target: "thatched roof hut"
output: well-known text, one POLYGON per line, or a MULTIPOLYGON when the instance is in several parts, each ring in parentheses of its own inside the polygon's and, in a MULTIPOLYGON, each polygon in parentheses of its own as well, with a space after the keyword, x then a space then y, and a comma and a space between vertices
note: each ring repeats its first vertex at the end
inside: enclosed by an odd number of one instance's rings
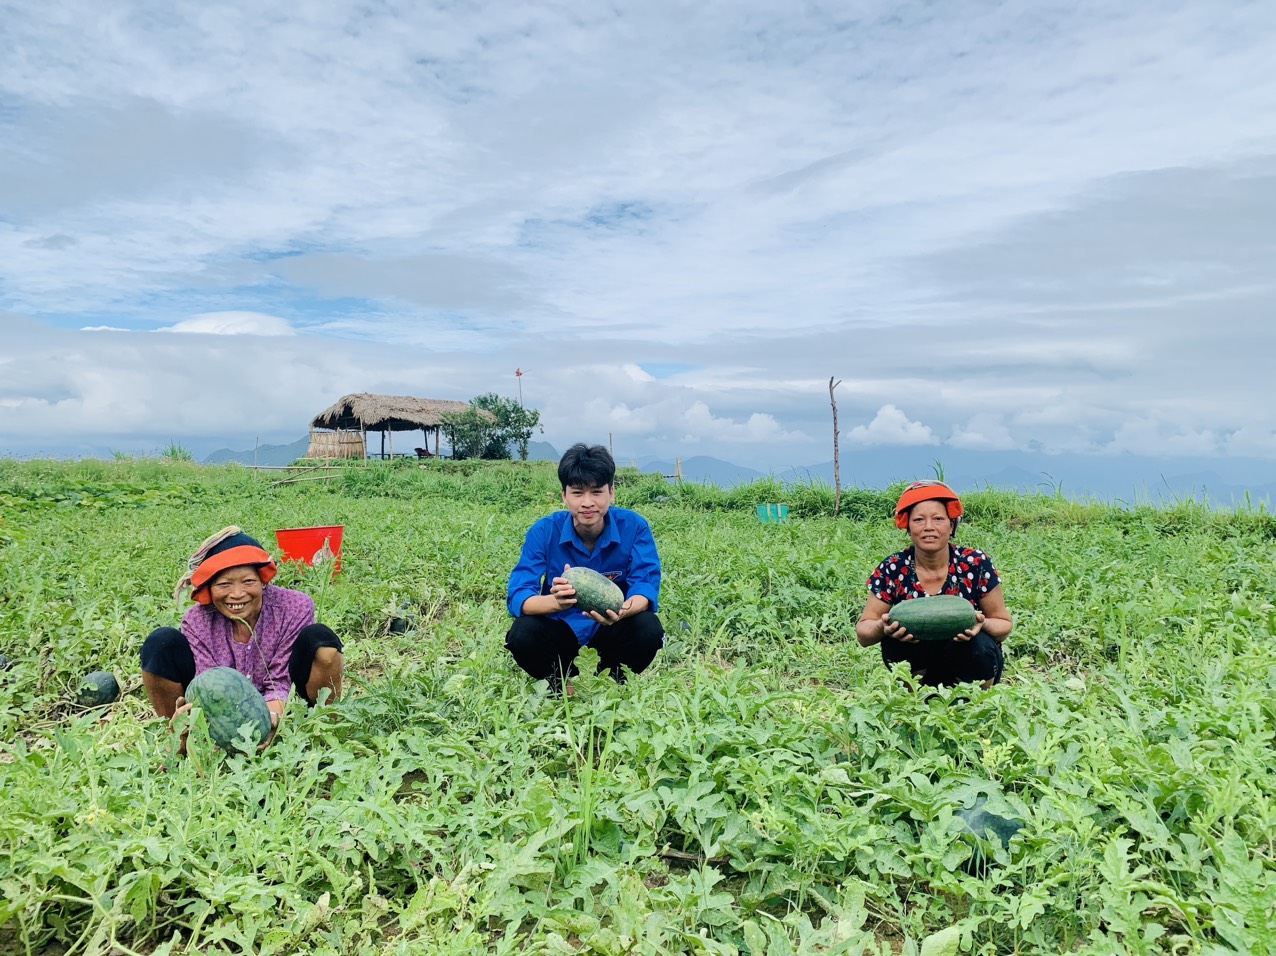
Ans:
POLYGON ((357 457, 359 453, 367 455, 366 434, 370 431, 381 432, 381 457, 386 457, 386 432, 391 433, 389 455, 393 455, 393 432, 423 430, 424 447, 415 449, 419 457, 429 456, 429 436, 432 431, 435 439, 433 455, 438 456, 440 427, 443 414, 463 412, 472 407, 465 402, 365 393, 355 393, 344 397, 312 419, 310 448, 307 457, 357 457), (358 441, 350 440, 357 434, 358 441))

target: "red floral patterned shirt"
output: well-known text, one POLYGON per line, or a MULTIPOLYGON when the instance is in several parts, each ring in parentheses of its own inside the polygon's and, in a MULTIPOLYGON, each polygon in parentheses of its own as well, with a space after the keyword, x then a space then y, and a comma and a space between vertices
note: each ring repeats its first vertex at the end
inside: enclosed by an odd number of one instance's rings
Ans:
MULTIPOLYGON (((950 544, 950 556, 948 576, 941 593, 962 596, 978 609, 982 598, 1000 584, 1000 579, 991 561, 986 554, 977 549, 950 544)), ((924 597, 926 593, 919 583, 916 573, 914 548, 910 547, 904 551, 891 555, 879 564, 867 581, 871 593, 887 604, 924 597)))

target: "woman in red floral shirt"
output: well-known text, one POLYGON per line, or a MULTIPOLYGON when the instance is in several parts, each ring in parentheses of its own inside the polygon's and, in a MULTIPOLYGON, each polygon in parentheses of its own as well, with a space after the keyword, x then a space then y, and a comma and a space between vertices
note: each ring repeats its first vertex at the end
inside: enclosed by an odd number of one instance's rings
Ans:
POLYGON ((889 668, 900 662, 909 662, 915 679, 926 685, 949 685, 962 682, 979 682, 988 688, 1000 680, 1004 662, 1001 644, 1012 630, 1013 620, 1006 606, 1000 579, 989 557, 981 551, 953 544, 952 538, 964 510, 958 496, 942 482, 928 481, 911 483, 896 504, 895 524, 909 534, 910 547, 883 560, 867 581, 870 593, 855 632, 862 647, 881 643, 883 660, 889 668), (902 601, 938 594, 958 595, 970 601, 976 611, 976 625, 950 640, 921 642, 890 617, 890 607, 902 601))

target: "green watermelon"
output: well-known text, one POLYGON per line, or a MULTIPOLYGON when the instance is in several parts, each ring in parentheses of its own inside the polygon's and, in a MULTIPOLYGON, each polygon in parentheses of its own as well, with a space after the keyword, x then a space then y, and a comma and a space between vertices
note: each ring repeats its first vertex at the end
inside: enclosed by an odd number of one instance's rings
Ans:
POLYGON ((891 606, 890 619, 899 623, 912 635, 922 641, 949 640, 976 624, 976 613, 972 604, 964 598, 957 595, 938 595, 904 601, 891 606))
POLYGON ((112 672, 96 671, 86 675, 79 683, 76 693, 76 700, 79 705, 89 707, 106 705, 114 702, 119 697, 120 689, 116 678, 112 672))
POLYGON ((589 568, 581 566, 573 566, 566 570, 563 576, 576 591, 576 608, 582 611, 594 611, 605 614, 607 609, 619 613, 623 605, 625 598, 619 587, 605 576, 589 568))
POLYGON ((0 671, 4 671, 10 669, 15 664, 14 660, 3 654, 0 654, 0 671))
MULTIPOLYGON (((1003 848, 1008 848, 1012 837, 1022 829, 1024 825, 1022 821, 1014 817, 993 812, 988 808, 989 798, 986 794, 980 794, 969 808, 963 807, 958 809, 955 814, 962 822, 962 832, 970 836, 989 841, 997 840, 1003 848)), ((1008 806, 1003 810, 1010 812, 1008 806)))
POLYGON ((265 699, 248 678, 235 669, 228 667, 217 667, 200 673, 188 685, 185 694, 186 699, 202 711, 209 731, 209 735, 216 745, 225 750, 234 750, 241 741, 241 728, 248 726, 251 739, 260 745, 271 733, 271 717, 265 699))

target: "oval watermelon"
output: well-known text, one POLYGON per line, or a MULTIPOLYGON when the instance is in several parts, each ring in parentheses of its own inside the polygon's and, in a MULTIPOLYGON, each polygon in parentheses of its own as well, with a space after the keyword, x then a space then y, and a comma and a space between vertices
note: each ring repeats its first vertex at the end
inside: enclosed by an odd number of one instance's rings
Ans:
POLYGON ((624 595, 619 587, 605 576, 594 570, 583 566, 571 566, 562 575, 576 591, 576 608, 582 611, 594 611, 601 613, 611 610, 619 613, 625 600, 624 595))
POLYGON ((912 635, 922 641, 947 640, 974 626, 976 619, 975 609, 969 601, 957 595, 938 595, 904 601, 891 607, 890 619, 899 623, 912 635))
POLYGON ((96 671, 88 674, 82 679, 77 687, 76 700, 79 705, 87 707, 100 706, 112 703, 119 697, 120 689, 116 678, 112 672, 96 671))
POLYGON ((241 730, 247 725, 251 739, 259 746, 271 733, 270 713, 264 698, 248 678, 235 669, 228 667, 217 667, 200 673, 188 684, 185 695, 187 700, 201 709, 208 727, 209 735, 216 745, 225 750, 233 750, 242 741, 241 730))

